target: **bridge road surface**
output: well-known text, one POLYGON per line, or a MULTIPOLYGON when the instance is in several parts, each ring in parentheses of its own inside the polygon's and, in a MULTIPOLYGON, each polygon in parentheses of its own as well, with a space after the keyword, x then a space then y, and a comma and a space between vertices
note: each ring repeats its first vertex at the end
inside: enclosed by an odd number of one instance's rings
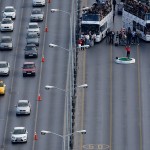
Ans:
POLYGON ((46 3, 46 6, 42 8, 45 14, 44 22, 39 23, 41 31, 40 40, 40 45, 38 49, 39 53, 39 57, 36 59, 24 59, 24 49, 26 42, 26 36, 28 23, 32 8, 32 0, 24 0, 20 1, 16 0, 2 0, 0 3, 0 12, 4 9, 5 6, 11 5, 15 7, 17 12, 16 20, 14 20, 14 26, 15 28, 13 32, 5 33, 0 33, 0 38, 4 35, 11 35, 13 39, 14 49, 9 52, 0 52, 0 60, 5 60, 9 62, 11 71, 9 77, 1 77, 0 79, 5 81, 7 88, 6 95, 0 97, 0 150, 44 150, 53 149, 57 150, 62 148, 62 139, 49 134, 50 135, 42 136, 40 134, 41 129, 50 130, 59 134, 63 134, 64 124, 65 94, 60 91, 45 91, 44 86, 48 84, 53 85, 65 89, 66 85, 67 72, 68 60, 68 54, 67 52, 57 48, 53 49, 49 48, 48 46, 50 42, 57 44, 63 47, 68 48, 69 35, 68 28, 69 30, 69 18, 66 14, 58 13, 51 14, 50 9, 53 8, 58 8, 66 11, 70 11, 71 2, 67 0, 62 1, 56 0, 51 2, 50 4, 46 3), (28 131, 28 142, 25 144, 11 144, 10 133, 15 126, 25 126, 28 131), (15 107, 14 107, 19 99, 27 99, 31 101, 32 111, 30 116, 24 116, 16 117, 15 111, 15 107), (30 77, 22 78, 22 64, 26 61, 34 61, 36 65, 37 71, 36 77, 30 77), (34 141, 34 132, 36 131, 38 135, 38 141, 34 141), (41 94, 42 101, 37 101, 38 94, 41 94), (44 63, 41 62, 42 55, 46 58, 44 63), (48 28, 48 32, 44 32, 46 24, 48 28))
MULTIPOLYGON (((87 134, 80 139, 81 143, 80 145, 80 149, 87 149, 126 150, 149 150, 150 144, 149 139, 150 141, 150 111, 149 109, 150 103, 149 99, 150 95, 149 89, 150 85, 150 80, 149 76, 150 72, 150 63, 149 58, 150 54, 149 47, 150 43, 143 42, 142 40, 139 46, 135 45, 131 45, 131 57, 135 58, 136 62, 135 64, 127 65, 116 64, 114 60, 116 56, 121 57, 126 55, 126 51, 125 51, 123 46, 116 47, 108 44, 107 45, 105 39, 101 43, 97 44, 93 47, 88 49, 85 53, 86 57, 82 64, 86 64, 84 69, 85 81, 88 85, 88 88, 85 92, 84 100, 82 98, 82 104, 84 105, 82 113, 84 117, 83 118, 83 128, 87 130, 87 134)), ((113 28, 116 32, 121 26, 121 17, 116 15, 115 18, 115 22, 113 28)), ((92 1, 89 1, 89 6, 92 1)))

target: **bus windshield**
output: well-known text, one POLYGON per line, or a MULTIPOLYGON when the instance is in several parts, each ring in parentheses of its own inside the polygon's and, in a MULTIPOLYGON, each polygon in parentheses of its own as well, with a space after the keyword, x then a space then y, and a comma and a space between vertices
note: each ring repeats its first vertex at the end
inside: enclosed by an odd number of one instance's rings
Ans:
POLYGON ((100 15, 96 14, 83 14, 82 17, 82 21, 99 21, 100 19, 100 15))
POLYGON ((81 30, 84 34, 88 34, 90 30, 93 35, 94 33, 97 34, 99 34, 100 30, 100 26, 95 24, 82 24, 81 26, 81 30))

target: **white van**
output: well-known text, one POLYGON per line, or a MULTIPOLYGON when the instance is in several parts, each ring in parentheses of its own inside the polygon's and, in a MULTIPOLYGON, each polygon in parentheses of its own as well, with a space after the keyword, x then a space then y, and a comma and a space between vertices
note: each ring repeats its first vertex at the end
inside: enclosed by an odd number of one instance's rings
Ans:
POLYGON ((33 7, 38 6, 45 6, 45 0, 32 0, 32 3, 33 7))

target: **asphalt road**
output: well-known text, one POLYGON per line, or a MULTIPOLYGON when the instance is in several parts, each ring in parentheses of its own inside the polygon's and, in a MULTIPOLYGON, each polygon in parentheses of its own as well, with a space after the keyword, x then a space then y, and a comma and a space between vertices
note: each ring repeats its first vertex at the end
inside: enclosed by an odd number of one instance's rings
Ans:
MULTIPOLYGON (((85 72, 85 81, 88 85, 88 89, 85 91, 85 95, 82 104, 84 104, 84 109, 82 112, 83 116, 83 128, 87 130, 87 134, 83 136, 83 141, 81 144, 80 149, 91 149, 98 150, 96 149, 115 150, 149 150, 150 144, 149 142, 150 138, 150 127, 149 129, 150 124, 149 95, 150 97, 149 91, 150 81, 149 77, 150 69, 150 65, 149 58, 150 54, 149 47, 149 43, 141 41, 140 46, 134 45, 131 46, 131 57, 135 58, 136 62, 135 64, 128 65, 124 65, 116 64, 114 61, 117 55, 119 57, 127 55, 123 46, 116 47, 113 45, 108 45, 104 39, 102 42, 89 49, 84 52, 86 56, 84 61, 86 61, 84 68, 85 72)), ((120 30, 121 24, 121 17, 117 15, 115 17, 115 22, 112 29, 115 31, 120 30)), ((93 2, 89 1, 87 5, 89 5, 93 2)), ((82 138, 79 139, 82 141, 82 138)))
POLYGON ((66 0, 62 1, 57 0, 50 3, 46 2, 46 6, 42 8, 44 10, 45 14, 44 22, 39 23, 41 31, 40 41, 40 45, 38 49, 39 53, 39 57, 36 59, 24 59, 24 49, 26 42, 26 33, 32 8, 32 0, 24 0, 20 1, 16 0, 8 0, 4 1, 2 0, 0 4, 0 10, 2 11, 5 6, 11 5, 15 7, 17 12, 15 23, 15 28, 13 32, 0 34, 0 38, 3 35, 10 35, 13 37, 13 41, 14 47, 13 51, 7 52, 0 52, 0 60, 5 60, 9 62, 10 66, 11 72, 9 77, 1 77, 0 79, 5 81, 7 89, 6 95, 0 97, 0 149, 5 150, 35 150, 62 149, 62 139, 54 135, 50 135, 41 136, 40 133, 41 130, 49 130, 58 134, 63 135, 64 129, 65 98, 65 93, 57 90, 47 91, 43 88, 48 84, 64 89, 66 88, 67 75, 68 59, 68 52, 65 51, 59 48, 55 48, 53 49, 48 46, 51 42, 67 49, 68 49, 69 33, 68 31, 69 27, 69 18, 66 14, 60 13, 51 13, 50 9, 57 8, 70 12, 71 1, 66 0), (10 133, 15 126, 25 126, 28 131, 28 142, 25 144, 11 144, 10 133), (15 107, 14 107, 19 99, 28 99, 31 103, 32 111, 30 116, 24 116, 16 117, 15 112, 15 107), (36 65, 37 72, 36 77, 30 77, 22 78, 22 64, 26 61, 34 61, 36 65), (34 140, 34 132, 37 132, 38 138, 37 142, 34 140), (41 101, 36 101, 39 93, 42 99, 41 101), (46 62, 42 63, 41 61, 42 56, 44 56, 46 62), (48 28, 48 32, 45 32, 46 25, 48 28))

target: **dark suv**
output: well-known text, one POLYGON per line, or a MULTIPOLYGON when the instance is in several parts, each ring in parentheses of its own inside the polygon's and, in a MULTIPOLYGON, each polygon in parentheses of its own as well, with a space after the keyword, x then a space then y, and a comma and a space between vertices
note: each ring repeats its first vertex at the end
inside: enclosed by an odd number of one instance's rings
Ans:
POLYGON ((36 74, 35 70, 36 72, 36 67, 34 62, 24 62, 22 69, 23 67, 23 77, 28 76, 35 76, 36 74))
POLYGON ((37 58, 38 56, 38 52, 35 44, 27 44, 24 50, 25 50, 24 53, 24 57, 27 58, 37 58))

